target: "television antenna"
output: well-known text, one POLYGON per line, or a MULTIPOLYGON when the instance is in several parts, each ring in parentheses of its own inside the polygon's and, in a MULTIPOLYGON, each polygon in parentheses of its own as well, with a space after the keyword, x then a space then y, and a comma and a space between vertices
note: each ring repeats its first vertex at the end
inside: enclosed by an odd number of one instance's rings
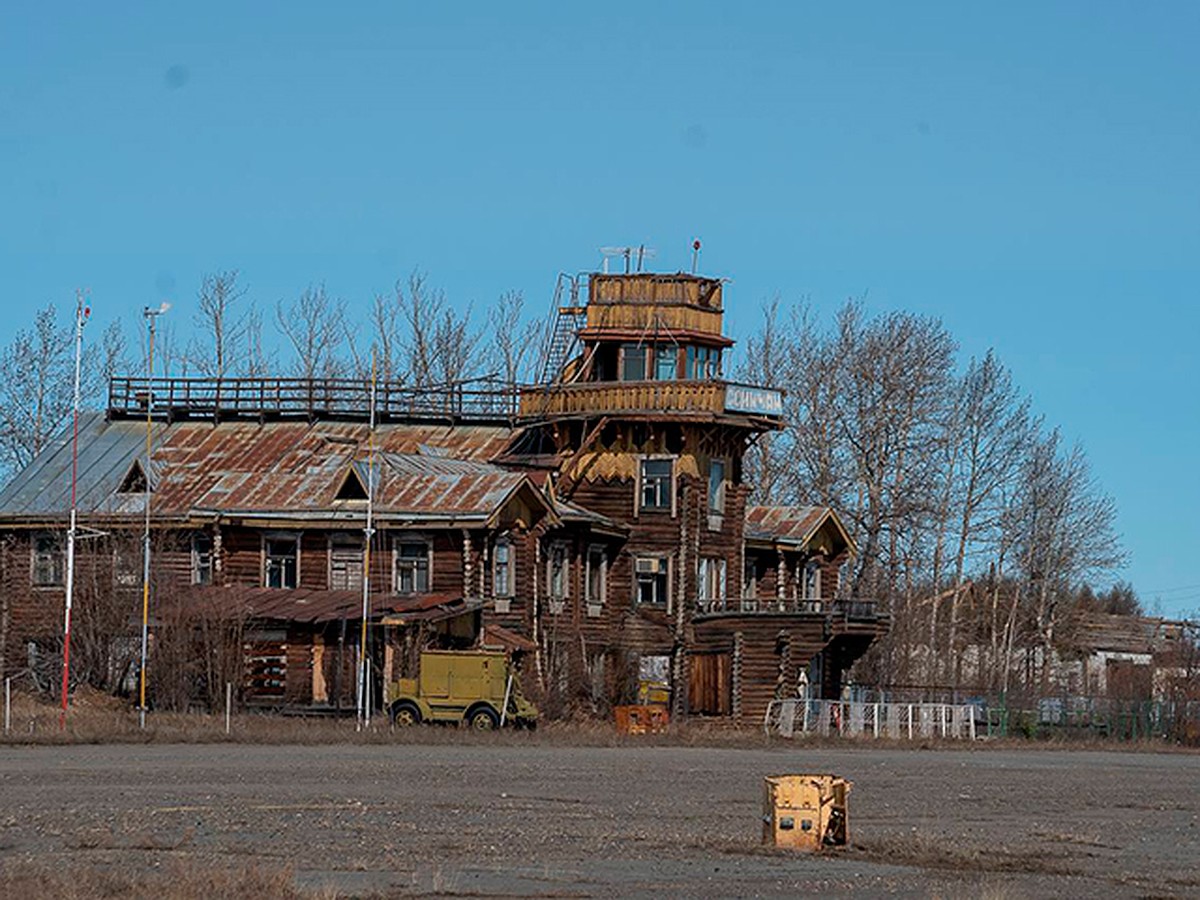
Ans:
POLYGON ((601 247, 599 251, 602 257, 602 273, 609 274, 609 259, 624 259, 624 274, 629 274, 634 271, 642 273, 644 260, 656 258, 657 250, 642 244, 637 246, 613 246, 601 247))

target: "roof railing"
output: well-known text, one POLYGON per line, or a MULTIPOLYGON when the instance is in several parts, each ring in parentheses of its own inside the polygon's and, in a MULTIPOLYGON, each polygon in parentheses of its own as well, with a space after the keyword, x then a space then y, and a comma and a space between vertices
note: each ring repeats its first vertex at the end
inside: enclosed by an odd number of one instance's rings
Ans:
MULTIPOLYGON (((367 380, 342 378, 286 378, 240 377, 236 378, 114 376, 109 383, 108 412, 110 418, 138 418, 147 416, 147 406, 152 400, 151 417, 166 420, 191 419, 229 420, 326 419, 367 420, 371 412, 371 385, 367 380)), ((519 393, 515 386, 488 379, 473 380, 421 388, 394 382, 378 383, 375 387, 375 413, 377 421, 429 420, 442 421, 509 421, 517 414, 519 393)))

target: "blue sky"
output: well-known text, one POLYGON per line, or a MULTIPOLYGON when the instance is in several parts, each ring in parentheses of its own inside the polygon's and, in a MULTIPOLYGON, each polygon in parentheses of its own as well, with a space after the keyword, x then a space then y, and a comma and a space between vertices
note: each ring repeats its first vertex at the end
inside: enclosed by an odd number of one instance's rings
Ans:
POLYGON ((751 330, 760 300, 777 292, 830 312, 847 297, 866 295, 871 310, 908 309, 941 317, 969 356, 994 347, 1048 419, 1084 444, 1106 489, 1115 496, 1132 562, 1126 572, 1150 607, 1174 614, 1200 608, 1197 443, 1197 285, 1200 281, 1200 5, 1194 3, 646 4, 597 4, 274 4, 30 4, 6 10, 0 29, 0 342, 49 300, 68 306, 77 286, 89 288, 98 317, 134 321, 141 306, 169 297, 183 323, 202 272, 233 267, 266 308, 318 280, 357 308, 418 266, 456 302, 480 308, 504 290, 521 289, 534 309, 548 308, 555 271, 594 268, 600 245, 645 243, 658 249, 657 268, 686 268, 692 238, 703 240, 702 270, 732 279, 726 296, 734 335, 751 330))

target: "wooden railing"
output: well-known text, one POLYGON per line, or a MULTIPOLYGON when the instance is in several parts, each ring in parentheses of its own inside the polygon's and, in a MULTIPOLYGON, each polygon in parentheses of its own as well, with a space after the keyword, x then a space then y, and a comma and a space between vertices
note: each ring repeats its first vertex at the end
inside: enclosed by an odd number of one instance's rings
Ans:
POLYGON ((653 412, 686 415, 714 415, 729 412, 743 413, 777 419, 782 414, 782 395, 777 391, 719 381, 697 381, 665 380, 626 382, 596 382, 526 387, 521 390, 519 412, 522 417, 541 417, 559 415, 653 412))
MULTIPOLYGON (((164 418, 253 419, 368 419, 371 409, 371 385, 365 380, 350 379, 256 378, 154 378, 117 376, 110 379, 108 409, 111 417, 145 417, 149 398, 153 398, 153 416, 164 418)), ((375 385, 375 413, 378 421, 413 419, 493 421, 511 419, 517 411, 517 389, 485 381, 482 388, 468 383, 421 389, 389 382, 375 385)))
POLYGON ((870 599, 848 598, 827 600, 817 599, 813 600, 789 598, 735 598, 729 597, 697 601, 697 608, 700 613, 792 614, 803 614, 847 620, 873 620, 879 618, 880 612, 878 602, 870 599))

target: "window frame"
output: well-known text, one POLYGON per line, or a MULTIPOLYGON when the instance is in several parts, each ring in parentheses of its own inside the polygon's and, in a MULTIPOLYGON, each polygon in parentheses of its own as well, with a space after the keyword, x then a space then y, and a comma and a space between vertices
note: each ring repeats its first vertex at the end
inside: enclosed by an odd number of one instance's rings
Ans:
POLYGON ((633 564, 633 593, 632 604, 634 608, 644 608, 658 610, 665 610, 669 615, 672 608, 673 562, 671 557, 658 554, 634 554, 632 558, 633 564), (642 560, 656 560, 660 569, 652 574, 658 595, 657 584, 661 576, 664 596, 662 600, 658 600, 643 602, 641 598, 641 586, 644 576, 649 577, 650 573, 642 573, 638 571, 638 562, 642 560))
POLYGON ((493 598, 510 599, 515 596, 515 548, 513 540, 508 535, 502 535, 496 539, 493 546, 491 571, 492 577, 492 594, 493 598), (501 548, 505 551, 506 558, 503 563, 505 570, 505 583, 503 592, 497 587, 498 581, 497 574, 501 566, 500 555, 501 548))
POLYGON ((618 368, 619 382, 647 381, 648 363, 653 354, 649 350, 652 345, 639 342, 621 343, 619 350, 618 368), (627 368, 631 360, 631 356, 641 357, 640 378, 627 378, 627 368))
POLYGON ((65 584, 65 549, 64 542, 54 532, 34 532, 30 545, 31 559, 30 581, 32 587, 49 589, 62 588, 65 584), (39 578, 39 557, 48 557, 51 568, 50 581, 39 578), (40 541, 47 541, 50 545, 50 550, 39 550, 40 541))
POLYGON ((697 604, 702 608, 710 608, 718 604, 723 610, 728 604, 728 567, 726 558, 717 556, 705 556, 697 559, 697 604))
POLYGON ((585 562, 584 595, 586 605, 602 605, 606 602, 607 592, 607 581, 608 559, 607 548, 602 544, 589 544, 586 551, 585 562), (598 596, 594 596, 592 578, 594 570, 599 573, 598 596), (599 556, 599 565, 594 569, 593 560, 595 556, 599 556))
POLYGON ((726 499, 728 480, 728 462, 725 458, 715 457, 709 460, 708 493, 708 512, 709 516, 724 516, 726 509, 726 499), (714 490, 714 471, 715 467, 720 467, 721 477, 714 490))
POLYGON ((676 456, 664 454, 642 455, 638 461, 638 475, 635 488, 635 515, 639 515, 644 511, 654 513, 669 512, 673 518, 676 513, 675 503, 676 499, 675 482, 676 456), (645 501, 647 482, 646 470, 647 464, 665 463, 670 467, 665 476, 661 475, 654 476, 656 481, 665 480, 667 494, 665 503, 659 502, 648 506, 645 501))
POLYGON ((545 582, 546 598, 551 601, 561 601, 569 599, 571 595, 570 582, 571 555, 569 542, 561 540, 548 542, 546 556, 545 582), (555 593, 554 577, 555 557, 561 553, 561 593, 555 593))
POLYGON ((652 349, 652 365, 650 369, 650 379, 656 381, 674 381, 679 379, 679 350, 677 345, 672 343, 658 343, 649 345, 652 349), (669 374, 664 374, 664 367, 669 367, 669 374))
POLYGON ((205 531, 199 530, 192 532, 189 543, 190 565, 190 584, 200 586, 212 585, 215 572, 214 561, 214 543, 212 535, 205 531), (201 553, 196 546, 198 537, 208 541, 208 550, 206 554, 201 553), (202 556, 207 556, 208 560, 207 565, 208 577, 206 581, 199 576, 205 567, 201 563, 202 556))
POLYGON ((297 589, 300 584, 301 560, 301 537, 299 533, 293 532, 270 532, 262 535, 262 585, 267 588, 278 589, 297 589), (272 585, 270 581, 272 556, 270 550, 270 545, 274 542, 282 542, 287 541, 293 542, 295 549, 293 560, 293 585, 284 584, 286 568, 281 569, 280 585, 272 585))
POLYGON ((433 589, 433 541, 429 536, 405 535, 394 535, 392 545, 392 592, 398 595, 406 596, 431 593, 433 589), (415 564, 413 580, 413 591, 401 591, 401 573, 405 567, 404 560, 410 560, 415 564), (402 556, 402 547, 407 546, 419 546, 424 548, 424 555, 406 557, 402 556), (419 588, 417 582, 422 560, 424 564, 424 574, 425 584, 424 588, 419 588))
POLYGON ((365 574, 363 569, 364 553, 363 535, 350 532, 336 532, 329 535, 327 546, 327 583, 330 590, 350 590, 361 591, 365 574), (347 587, 334 587, 334 562, 335 546, 343 548, 352 548, 356 551, 359 563, 357 583, 347 587))

